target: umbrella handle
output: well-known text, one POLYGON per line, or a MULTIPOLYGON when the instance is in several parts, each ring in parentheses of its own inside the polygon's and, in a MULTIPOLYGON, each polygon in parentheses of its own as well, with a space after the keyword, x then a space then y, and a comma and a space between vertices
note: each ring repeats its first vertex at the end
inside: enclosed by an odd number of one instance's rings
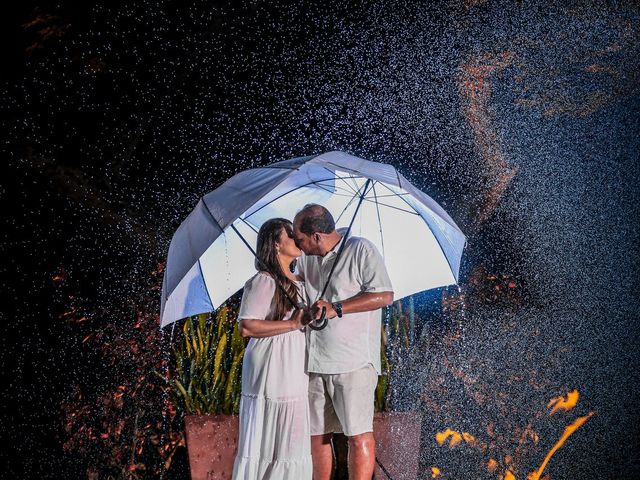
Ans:
POLYGON ((328 322, 328 319, 324 317, 326 317, 326 307, 322 307, 322 311, 321 316, 317 321, 319 325, 314 325, 315 322, 311 322, 308 326, 313 330, 318 331, 323 329, 327 326, 328 322))

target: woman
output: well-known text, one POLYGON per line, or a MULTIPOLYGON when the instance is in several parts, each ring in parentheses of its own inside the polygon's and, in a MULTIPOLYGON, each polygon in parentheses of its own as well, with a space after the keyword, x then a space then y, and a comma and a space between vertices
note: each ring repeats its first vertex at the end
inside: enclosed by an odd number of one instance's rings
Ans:
POLYGON ((243 337, 251 337, 244 356, 242 374, 242 396, 240 406, 240 432, 238 450, 234 465, 233 479, 251 480, 274 479, 307 480, 312 478, 308 401, 308 377, 305 372, 305 336, 302 330, 303 309, 294 310, 275 280, 298 302, 305 301, 304 284, 291 272, 291 265, 301 253, 293 239, 292 224, 288 220, 277 218, 264 222, 258 234, 256 253, 265 266, 256 261, 257 274, 245 283, 239 315, 239 329, 243 337))

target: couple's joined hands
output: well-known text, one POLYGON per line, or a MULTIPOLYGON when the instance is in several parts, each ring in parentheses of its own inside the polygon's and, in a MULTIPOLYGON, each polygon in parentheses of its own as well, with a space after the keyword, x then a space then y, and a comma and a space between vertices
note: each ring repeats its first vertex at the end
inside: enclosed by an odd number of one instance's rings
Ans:
POLYGON ((321 299, 315 302, 311 307, 312 317, 317 320, 321 317, 323 307, 326 308, 325 318, 331 319, 337 316, 337 314, 332 305, 332 304, 321 299))
POLYGON ((301 329, 313 321, 321 318, 323 306, 326 310, 325 317, 330 319, 337 316, 337 314, 330 303, 323 300, 318 300, 309 308, 303 305, 295 311, 292 316, 291 319, 296 327, 296 329, 301 329))
POLYGON ((312 317, 310 309, 305 306, 299 306, 301 307, 296 309, 291 317, 291 321, 292 321, 295 329, 298 330, 303 328, 307 325, 313 321, 313 317, 312 317))

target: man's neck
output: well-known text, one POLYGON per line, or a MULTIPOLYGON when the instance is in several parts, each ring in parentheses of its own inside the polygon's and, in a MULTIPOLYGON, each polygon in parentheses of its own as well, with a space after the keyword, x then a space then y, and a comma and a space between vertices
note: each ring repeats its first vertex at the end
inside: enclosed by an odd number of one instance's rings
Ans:
POLYGON ((322 256, 323 257, 335 249, 342 239, 342 236, 335 231, 330 235, 332 236, 328 237, 327 237, 325 242, 328 247, 329 247, 322 256))

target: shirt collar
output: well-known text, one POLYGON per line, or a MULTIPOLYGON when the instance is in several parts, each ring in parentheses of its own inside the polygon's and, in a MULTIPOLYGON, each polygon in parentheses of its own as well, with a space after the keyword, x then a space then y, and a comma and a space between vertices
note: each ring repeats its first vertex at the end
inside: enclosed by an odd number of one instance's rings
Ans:
POLYGON ((340 234, 341 238, 337 244, 328 252, 327 253, 324 258, 330 258, 336 255, 339 251, 343 242, 345 241, 345 237, 347 230, 347 228, 339 228, 341 229, 337 229, 338 234, 340 234))

